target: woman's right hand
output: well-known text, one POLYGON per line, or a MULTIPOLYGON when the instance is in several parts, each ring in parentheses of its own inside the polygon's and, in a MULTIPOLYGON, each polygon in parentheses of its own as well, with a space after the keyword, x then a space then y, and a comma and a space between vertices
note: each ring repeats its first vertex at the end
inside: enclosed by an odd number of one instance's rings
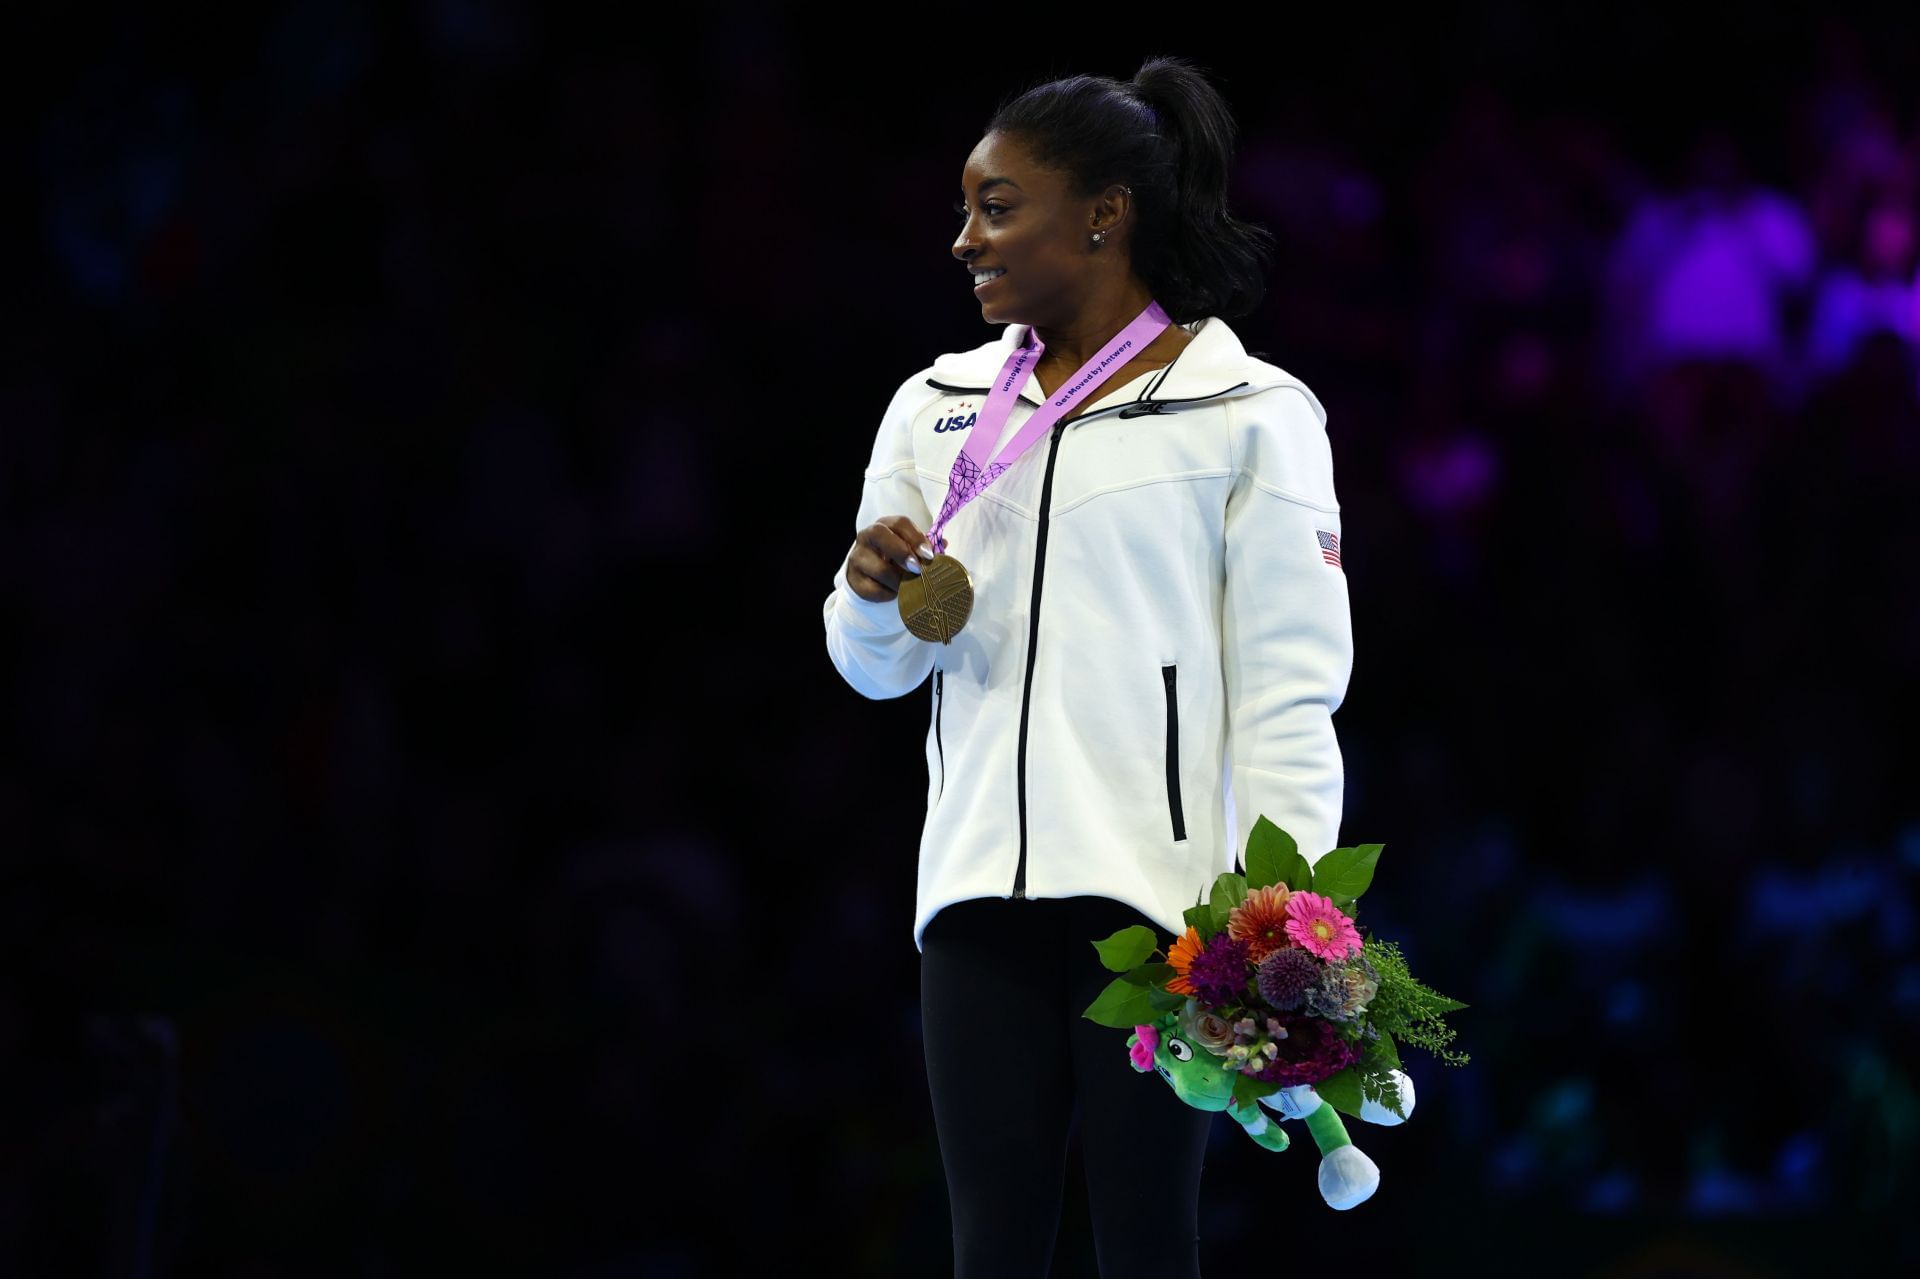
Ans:
POLYGON ((859 530, 846 562, 846 577, 851 590, 861 598, 873 602, 885 602, 895 598, 905 574, 916 573, 932 555, 926 537, 907 516, 882 516, 873 523, 859 530))

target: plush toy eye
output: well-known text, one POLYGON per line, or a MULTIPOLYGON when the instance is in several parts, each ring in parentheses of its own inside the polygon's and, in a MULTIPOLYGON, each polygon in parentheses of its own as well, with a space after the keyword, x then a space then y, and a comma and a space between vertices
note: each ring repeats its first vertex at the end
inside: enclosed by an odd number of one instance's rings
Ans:
POLYGON ((1190 1060, 1193 1056, 1193 1049, 1184 1041, 1177 1038, 1170 1038, 1168 1042, 1168 1049, 1170 1053, 1177 1060, 1183 1062, 1190 1060))

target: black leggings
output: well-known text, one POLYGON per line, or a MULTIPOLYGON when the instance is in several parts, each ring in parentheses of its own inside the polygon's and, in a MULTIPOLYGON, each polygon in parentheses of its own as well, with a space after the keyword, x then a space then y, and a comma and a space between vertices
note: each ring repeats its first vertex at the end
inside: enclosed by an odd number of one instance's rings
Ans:
POLYGON ((1077 1110, 1099 1270, 1104 1279, 1135 1275, 1169 1279, 1199 1275, 1198 1192, 1212 1115, 1184 1104, 1158 1074, 1136 1072, 1129 1061, 1126 1031, 1100 1025, 1080 1015, 1116 975, 1102 966, 1091 942, 1130 924, 1148 925, 1164 949, 1170 938, 1131 906, 1099 896, 1044 899, 975 898, 941 908, 923 932, 921 962, 922 1019, 927 1078, 953 1215, 956 1279, 1041 1277, 1048 1275, 1060 1213, 1067 1139, 1077 1110))

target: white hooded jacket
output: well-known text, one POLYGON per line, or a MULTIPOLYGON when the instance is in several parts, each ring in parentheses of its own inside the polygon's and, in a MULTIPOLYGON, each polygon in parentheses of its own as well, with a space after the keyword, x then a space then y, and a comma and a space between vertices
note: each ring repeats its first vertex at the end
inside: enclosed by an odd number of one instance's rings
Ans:
MULTIPOLYGON (((1112 393, 1036 442, 942 529, 948 550, 969 569, 976 597, 963 628, 947 645, 908 633, 894 600, 867 602, 847 587, 844 555, 823 608, 827 653, 847 683, 870 699, 903 696, 933 675, 926 740, 927 812, 918 852, 915 946, 940 908, 968 898, 1106 896, 1132 905, 1175 937, 1186 931, 1183 916, 1222 871, 1242 869, 1246 834, 1261 813, 1293 835, 1310 863, 1338 844, 1345 770, 1330 717, 1343 700, 1353 661, 1350 616, 1324 407, 1300 379, 1248 353, 1223 319, 1211 316, 1182 326, 1195 335, 1170 366, 1129 379, 1124 365, 1102 388, 1112 393)), ((900 384, 883 415, 865 476, 854 529, 900 514, 928 532, 946 494, 950 470, 1007 355, 1026 339, 1027 325, 1010 324, 996 341, 941 357, 900 384)), ((1030 375, 1000 435, 996 455, 1038 407, 1040 391, 1030 375)))

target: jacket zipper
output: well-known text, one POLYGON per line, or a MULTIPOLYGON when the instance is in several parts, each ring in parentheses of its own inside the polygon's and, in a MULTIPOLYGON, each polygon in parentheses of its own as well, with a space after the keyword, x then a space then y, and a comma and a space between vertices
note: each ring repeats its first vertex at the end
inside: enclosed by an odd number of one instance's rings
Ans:
POLYGON ((936 748, 939 760, 939 789, 936 800, 944 792, 944 757, 940 733, 940 722, 942 702, 943 672, 940 668, 936 668, 934 674, 934 684, 936 708, 935 719, 936 748))
POLYGON ((1186 838, 1178 775, 1178 730, 1176 692, 1176 664, 1168 664, 1162 667, 1165 688, 1167 712, 1166 716, 1167 730, 1165 753, 1168 802, 1173 824, 1173 837, 1176 842, 1186 838))
POLYGON ((1024 686, 1018 745, 1017 781, 1020 822, 1020 844, 1013 898, 1025 898, 1024 880, 1027 846, 1025 766, 1029 708, 1037 648, 1037 633, 1045 555, 1052 478, 1059 445, 1066 424, 1063 420, 1052 427, 1049 453, 1040 499, 1040 517, 1030 609, 1029 653, 1024 686))

